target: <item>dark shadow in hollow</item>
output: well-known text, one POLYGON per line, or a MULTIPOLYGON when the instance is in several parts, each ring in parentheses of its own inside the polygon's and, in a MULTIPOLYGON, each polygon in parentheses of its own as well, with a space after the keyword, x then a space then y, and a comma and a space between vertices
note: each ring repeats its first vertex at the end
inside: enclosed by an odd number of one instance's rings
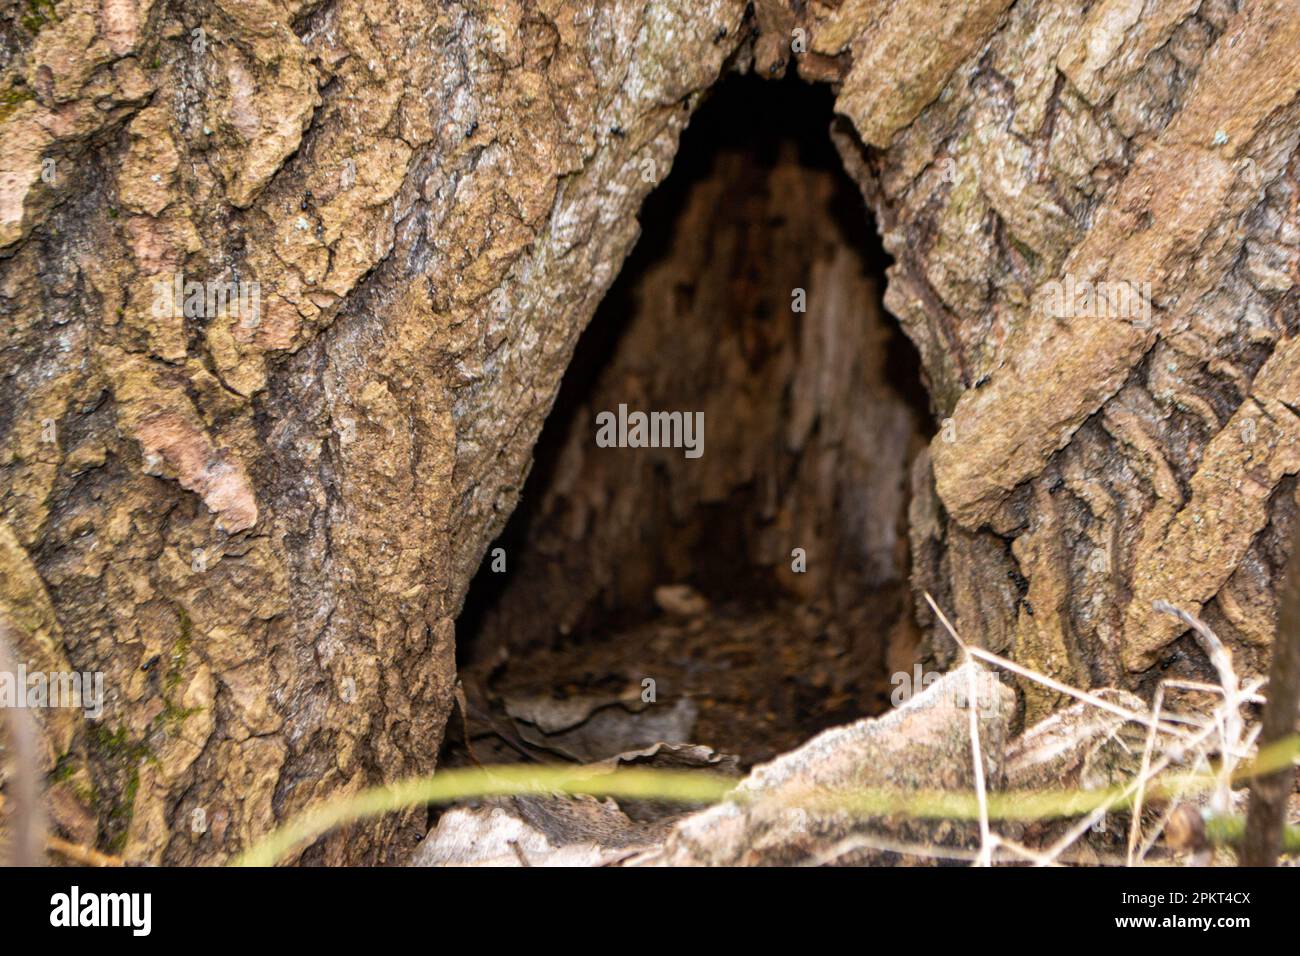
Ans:
MULTIPOLYGON (((889 261, 858 190, 849 179, 828 133, 832 117, 833 96, 828 87, 807 85, 793 78, 777 82, 734 76, 723 81, 690 121, 670 174, 646 201, 640 214, 641 236, 593 319, 581 337, 535 451, 535 461, 516 510, 501 536, 489 548, 483 566, 472 584, 457 623, 457 661, 462 669, 481 662, 491 650, 478 641, 494 610, 529 572, 521 560, 545 517, 538 513, 544 494, 552 486, 576 417, 588 410, 601 377, 624 342, 639 307, 638 290, 646 277, 673 254, 674 241, 695 188, 716 175, 716 160, 722 154, 744 154, 761 176, 796 154, 798 167, 835 176, 834 199, 827 208, 837 230, 876 282, 877 307, 889 261), (505 574, 491 571, 492 550, 504 547, 509 558, 505 574)), ((917 442, 924 442, 932 427, 916 351, 894 321, 888 321, 883 383, 911 408, 917 442)), ((710 553, 703 563, 715 563, 743 549, 744 519, 729 519, 751 505, 760 492, 749 488, 744 500, 712 506, 721 530, 700 545, 710 553)), ((614 629, 626 627, 656 611, 644 602, 588 614, 565 641, 578 641, 614 629)), ((725 597, 761 604, 774 594, 773 582, 755 577, 746 593, 743 587, 725 597)), ((865 707, 835 707, 812 722, 823 726, 862 714, 865 707)), ((762 269, 750 262, 749 274, 736 281, 760 287, 766 280, 762 269)), ((774 230, 784 225, 779 212, 766 225, 774 230)), ((818 706, 813 692, 807 706, 818 706)), ((897 514, 881 520, 902 520, 897 514)))

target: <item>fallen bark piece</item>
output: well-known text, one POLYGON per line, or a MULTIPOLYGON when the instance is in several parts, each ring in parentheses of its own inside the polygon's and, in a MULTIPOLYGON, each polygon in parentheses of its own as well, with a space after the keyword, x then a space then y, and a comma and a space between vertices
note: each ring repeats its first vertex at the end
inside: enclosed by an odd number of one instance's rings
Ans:
POLYGON ((509 699, 506 703, 507 712, 514 721, 517 731, 526 742, 583 763, 605 760, 629 751, 649 747, 661 742, 679 744, 688 741, 697 718, 698 706, 688 698, 657 706, 648 705, 638 699, 585 697, 558 701, 546 698, 509 699))
MULTIPOLYGON (((445 813, 411 858, 411 866, 491 865, 496 866, 596 866, 613 864, 661 845, 669 827, 688 810, 679 804, 670 805, 652 801, 617 801, 586 796, 522 796, 490 800, 478 808, 456 808, 445 813)), ((698 744, 655 743, 645 748, 616 755, 591 766, 611 772, 627 764, 678 770, 696 768, 730 775, 736 773, 737 758, 698 744)))
MULTIPOLYGON (((1035 724, 1008 745, 1005 770, 1008 789, 1028 790, 1064 787, 1083 789, 1105 788, 1130 779, 1138 771, 1147 731, 1144 724, 1082 701, 1035 724)), ((1102 689, 1091 693, 1133 713, 1144 714, 1150 709, 1140 698, 1128 692, 1114 689, 1102 689)))
POLYGON ((688 619, 705 615, 709 610, 709 604, 706 598, 688 585, 680 584, 658 586, 654 592, 654 600, 661 609, 671 616, 683 619, 688 619))
POLYGON ((636 765, 667 769, 685 769, 700 768, 730 776, 738 775, 739 761, 735 755, 723 753, 705 745, 685 743, 657 742, 647 747, 621 753, 596 765, 614 769, 626 765, 636 765))
MULTIPOLYGON (((591 766, 615 771, 622 767, 636 767, 675 771, 698 769, 729 777, 740 777, 740 762, 737 756, 719 751, 704 745, 660 742, 641 749, 624 752, 591 766)), ((664 836, 668 825, 680 819, 696 808, 671 801, 621 799, 618 805, 628 817, 640 823, 654 822, 664 824, 664 836)))
MULTIPOLYGON (((850 836, 879 836, 883 844, 911 843, 954 848, 976 845, 977 826, 930 820, 870 819, 826 807, 827 802, 867 788, 896 788, 902 791, 974 791, 975 785, 967 698, 972 666, 975 670, 980 748, 989 787, 1001 786, 1005 746, 1015 698, 1013 692, 977 665, 967 664, 950 673, 888 715, 827 730, 799 748, 757 768, 737 787, 735 799, 686 817, 674 826, 663 846, 627 862, 639 865, 745 865, 796 864, 814 859, 850 836)), ((898 861, 898 853, 858 846, 849 856, 835 862, 886 863, 898 861)))
POLYGON ((443 815, 435 829, 422 842, 411 859, 411 866, 599 866, 615 862, 652 845, 663 835, 653 827, 636 825, 610 800, 600 801, 590 797, 545 799, 520 797, 501 800, 476 808, 456 808, 443 815))

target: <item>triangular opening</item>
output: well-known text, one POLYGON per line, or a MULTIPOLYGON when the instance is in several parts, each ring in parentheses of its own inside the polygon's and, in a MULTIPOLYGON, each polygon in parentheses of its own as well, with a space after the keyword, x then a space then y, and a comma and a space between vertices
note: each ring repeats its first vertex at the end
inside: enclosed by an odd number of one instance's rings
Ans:
POLYGON ((466 729, 479 760, 596 759, 658 741, 691 740, 755 763, 797 745, 817 730, 884 709, 892 691, 890 674, 910 668, 915 645, 906 526, 910 463, 929 437, 930 420, 916 352, 882 307, 886 257, 864 203, 829 138, 833 97, 826 87, 735 76, 722 81, 688 127, 672 171, 642 209, 642 236, 580 342, 536 449, 536 462, 509 526, 489 549, 457 625, 459 663, 470 707, 466 725, 449 727, 444 765, 462 761, 466 729), (654 420, 683 447, 600 447, 598 422, 635 443, 637 413, 678 412, 683 418, 654 420), (703 437, 688 429, 703 417, 703 437))

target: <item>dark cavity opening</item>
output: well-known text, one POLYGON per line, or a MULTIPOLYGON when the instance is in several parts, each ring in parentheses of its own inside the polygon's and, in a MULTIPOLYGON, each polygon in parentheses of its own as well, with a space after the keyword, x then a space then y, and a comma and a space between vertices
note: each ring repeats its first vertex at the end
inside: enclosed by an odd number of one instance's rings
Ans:
POLYGON ((724 81, 691 121, 671 173, 644 204, 641 238, 579 343, 545 428, 518 508, 474 581, 457 628, 459 664, 468 702, 468 721, 449 727, 446 765, 464 761, 466 732, 479 761, 595 760, 663 741, 705 744, 752 764, 796 746, 820 729, 880 711, 888 705, 891 673, 910 669, 916 643, 906 530, 910 462, 929 436, 930 422, 916 351, 882 307, 886 255, 858 189, 846 174, 831 138, 832 95, 825 87, 735 77, 724 81), (598 447, 597 415, 632 411, 704 413, 703 454, 691 459, 684 448, 598 447))

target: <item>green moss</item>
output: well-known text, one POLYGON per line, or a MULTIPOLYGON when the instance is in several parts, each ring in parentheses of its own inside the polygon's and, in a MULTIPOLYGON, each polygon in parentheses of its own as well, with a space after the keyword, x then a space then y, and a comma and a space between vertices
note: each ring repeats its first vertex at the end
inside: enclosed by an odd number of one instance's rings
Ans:
POLYGON ((99 799, 97 790, 89 780, 89 776, 77 762, 73 754, 69 752, 59 757, 54 768, 48 775, 47 781, 50 786, 66 782, 78 801, 85 807, 94 809, 98 807, 99 799))
MULTIPOLYGON (((132 740, 124 726, 112 731, 102 725, 93 729, 90 736, 91 747, 105 769, 115 781, 124 781, 115 787, 119 795, 108 809, 104 821, 104 832, 100 835, 109 852, 120 852, 125 845, 134 811, 134 804, 139 788, 139 763, 145 759, 156 760, 146 742, 132 740)), ((97 795, 91 791, 92 805, 97 809, 103 809, 97 795)))
POLYGON ((77 771, 71 753, 65 753, 59 757, 54 768, 48 775, 48 779, 51 784, 69 780, 77 771))
POLYGON ((203 708, 199 706, 184 708, 178 706, 167 700, 160 718, 168 732, 175 732, 179 725, 189 718, 202 712, 203 708))
POLYGON ((180 689, 186 673, 193 632, 192 620, 184 608, 178 606, 177 610, 180 624, 180 635, 172 649, 167 670, 163 676, 162 691, 164 702, 164 709, 159 719, 167 732, 174 732, 185 719, 202 711, 201 707, 184 708, 174 702, 174 697, 180 689))
POLYGON ((34 99, 34 94, 30 88, 24 87, 11 87, 0 91, 0 122, 4 121, 18 109, 21 104, 34 99))
POLYGON ((27 11, 21 16, 20 21, 25 29, 34 36, 46 25, 58 19, 54 0, 27 0, 27 11))
MULTIPOLYGON (((100 813, 103 825, 99 840, 108 852, 120 853, 125 846, 140 785, 140 763, 146 760, 157 764, 158 757, 146 741, 158 732, 175 733, 185 720, 201 711, 201 707, 183 708, 174 699, 181 689, 187 668, 193 633, 192 621, 184 608, 176 606, 180 634, 171 649, 161 682, 163 709, 146 731, 144 740, 133 740, 125 727, 119 726, 113 730, 101 725, 91 730, 90 743, 96 766, 101 769, 116 796, 111 805, 105 807, 93 788, 85 795, 86 803, 100 813)), ((55 773, 65 773, 62 760, 56 767, 55 773)), ((68 776, 73 771, 69 763, 68 776)))
POLYGON ((191 618, 183 607, 177 607, 181 635, 173 646, 169 666, 164 678, 163 689, 165 696, 178 688, 182 679, 187 661, 192 639, 193 626, 191 618))
POLYGON ((91 742, 100 754, 111 762, 131 761, 136 762, 150 755, 149 747, 144 742, 132 742, 125 727, 120 726, 114 731, 109 731, 105 726, 98 726, 92 731, 91 742))
POLYGON ((109 811, 109 826, 114 831, 107 844, 110 853, 121 853, 125 847, 129 831, 129 826, 134 814, 134 805, 139 789, 139 765, 132 767, 121 800, 109 811))
POLYGON ((1030 266, 1031 270, 1037 266, 1040 258, 1039 254, 1033 249, 1020 240, 1011 235, 1011 243, 1020 253, 1025 259, 1030 266))

